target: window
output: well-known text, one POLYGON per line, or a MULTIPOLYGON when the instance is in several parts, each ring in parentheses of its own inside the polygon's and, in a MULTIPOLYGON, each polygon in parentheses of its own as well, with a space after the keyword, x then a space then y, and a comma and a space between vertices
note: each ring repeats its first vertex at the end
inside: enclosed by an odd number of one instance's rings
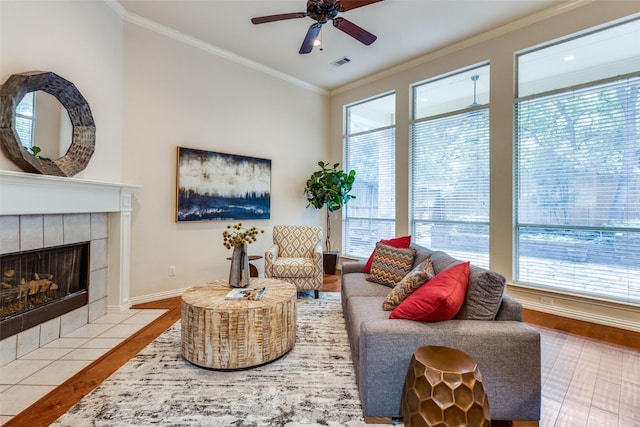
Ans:
POLYGON ((637 44, 640 37, 640 19, 518 55, 518 97, 516 101, 516 185, 515 190, 516 224, 515 229, 516 253, 515 278, 517 282, 588 296, 640 304, 640 61, 637 44))
POLYGON ((413 241, 433 249, 442 250, 458 258, 472 261, 476 265, 489 267, 489 65, 483 65, 413 86, 413 116, 410 126, 410 221, 413 241))
POLYGON ((23 98, 16 108, 15 123, 16 131, 23 146, 28 147, 33 147, 33 137, 34 113, 35 109, 34 102, 34 92, 28 92, 23 98))
POLYGON ((355 169, 356 173, 355 183, 350 194, 356 196, 343 209, 343 251, 345 255, 365 258, 369 256, 379 239, 395 237, 395 94, 388 94, 346 107, 345 152, 345 170, 355 169))

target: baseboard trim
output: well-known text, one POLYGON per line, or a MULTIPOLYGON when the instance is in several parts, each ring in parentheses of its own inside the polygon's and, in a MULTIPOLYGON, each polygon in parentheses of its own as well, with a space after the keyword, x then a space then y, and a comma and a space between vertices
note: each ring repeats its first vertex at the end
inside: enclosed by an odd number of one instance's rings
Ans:
POLYGON ((584 337, 593 339, 611 344, 627 347, 639 351, 640 349, 640 332, 637 332, 577 319, 526 308, 523 311, 523 320, 527 323, 558 330, 584 337))
POLYGON ((640 332, 640 327, 637 323, 595 314, 588 314, 578 310, 574 310, 560 307, 555 307, 551 309, 546 305, 540 303, 528 302, 522 301, 523 307, 527 309, 544 313, 555 316, 559 316, 591 323, 592 324, 620 329, 623 329, 634 332, 640 332))
POLYGON ((123 304, 117 305, 107 305, 106 310, 107 313, 119 313, 131 308, 132 304, 131 305, 131 300, 126 300, 123 304))
POLYGON ((183 288, 167 291, 160 292, 137 297, 131 297, 130 301, 132 305, 136 305, 165 299, 180 296, 190 287, 183 288))
POLYGON ((515 298, 522 304, 524 308, 540 312, 587 322, 591 324, 617 328, 640 333, 640 322, 638 322, 640 308, 632 304, 625 304, 613 301, 593 299, 584 296, 553 292, 552 290, 521 286, 516 284, 507 284, 506 293, 515 298))

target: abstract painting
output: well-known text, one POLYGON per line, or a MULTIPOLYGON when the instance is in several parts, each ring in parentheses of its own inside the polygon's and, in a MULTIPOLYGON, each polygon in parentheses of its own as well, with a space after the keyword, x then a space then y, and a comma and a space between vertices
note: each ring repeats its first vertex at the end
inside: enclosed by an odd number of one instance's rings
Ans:
POLYGON ((271 169, 271 160, 188 148, 178 147, 177 162, 177 221, 235 220, 270 219, 271 169))

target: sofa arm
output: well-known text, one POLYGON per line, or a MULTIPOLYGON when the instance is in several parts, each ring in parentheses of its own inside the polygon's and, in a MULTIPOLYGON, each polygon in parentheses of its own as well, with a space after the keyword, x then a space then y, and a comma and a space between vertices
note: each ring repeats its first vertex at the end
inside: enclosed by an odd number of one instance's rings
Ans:
POLYGON ((344 262, 344 260, 341 264, 341 269, 343 276, 344 274, 353 273, 363 273, 366 263, 365 259, 360 261, 350 261, 344 262))
POLYGON ((494 320, 503 321, 522 321, 522 310, 523 308, 521 303, 515 299, 503 293, 501 304, 494 320))
POLYGON ((419 347, 429 345, 456 348, 470 355, 478 364, 489 399, 492 419, 507 420, 539 420, 541 401, 541 376, 540 335, 538 331, 522 322, 463 320, 454 320, 432 323, 387 319, 362 322, 360 329, 360 343, 358 347, 359 387, 365 416, 372 417, 401 416, 400 401, 406 373, 413 352, 419 347))

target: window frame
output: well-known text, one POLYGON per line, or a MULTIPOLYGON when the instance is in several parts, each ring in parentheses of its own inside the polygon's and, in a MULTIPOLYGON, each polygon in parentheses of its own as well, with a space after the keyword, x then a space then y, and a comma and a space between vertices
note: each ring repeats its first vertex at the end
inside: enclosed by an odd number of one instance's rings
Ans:
POLYGON ((375 242, 383 238, 390 238, 395 237, 395 226, 396 222, 395 213, 396 209, 395 186, 395 165, 396 133, 397 123, 396 118, 397 96, 395 91, 389 91, 343 106, 343 163, 346 170, 356 169, 356 177, 351 194, 357 197, 342 208, 342 247, 344 257, 364 258, 368 256, 375 246, 375 242), (363 174, 349 161, 352 148, 349 143, 350 139, 374 134, 381 132, 391 132, 390 140, 393 147, 392 151, 393 155, 392 162, 394 171, 393 175, 393 217, 383 218, 355 215, 350 215, 350 212, 359 201, 356 194, 363 174), (384 98, 393 95, 393 124, 369 128, 365 130, 350 133, 349 109, 355 107, 384 98), (367 242, 367 254, 363 248, 361 252, 355 252, 349 248, 358 246, 349 242, 351 228, 349 223, 354 221, 367 222, 371 224, 379 224, 381 229, 385 229, 389 235, 371 235, 372 240, 367 242))
MULTIPOLYGON (((471 73, 475 70, 486 69, 485 73, 488 85, 490 80, 490 61, 486 61, 466 67, 420 82, 411 85, 411 116, 408 124, 409 132, 409 186, 408 190, 409 202, 408 210, 409 218, 409 227, 412 239, 417 244, 426 245, 435 250, 441 250, 460 258, 471 259, 474 264, 482 267, 489 268, 490 255, 489 251, 490 227, 490 106, 489 97, 485 103, 478 104, 474 87, 473 103, 464 108, 454 108, 445 112, 439 111, 434 114, 416 118, 418 108, 416 102, 416 92, 419 87, 460 75, 471 73), (487 116, 486 121, 486 137, 487 141, 486 152, 487 177, 486 182, 486 201, 487 211, 486 218, 481 221, 473 221, 442 219, 416 219, 416 189, 415 185, 416 179, 416 141, 414 137, 414 129, 422 123, 458 118, 460 121, 486 111, 487 116), (434 245, 429 234, 428 238, 418 231, 421 225, 433 224, 456 229, 474 227, 486 227, 486 251, 479 252, 475 251, 465 251, 453 249, 454 245, 449 238, 449 247, 434 245), (431 244, 426 243, 428 240, 431 244)), ((486 91, 490 98, 490 86, 486 91)))
MULTIPOLYGON (((513 283, 527 287, 616 303, 640 304, 640 296, 631 296, 638 292, 629 276, 633 276, 632 262, 621 268, 615 269, 609 264, 604 272, 597 263, 606 256, 604 251, 594 260, 581 256, 587 249, 577 252, 575 240, 579 235, 593 233, 602 237, 624 235, 629 239, 640 238, 640 227, 607 225, 593 218, 593 224, 584 224, 585 219, 578 216, 568 216, 565 224, 555 224, 552 220, 532 222, 530 207, 522 205, 523 180, 537 178, 543 171, 524 174, 521 169, 522 157, 530 155, 531 149, 522 150, 527 141, 520 131, 522 120, 520 116, 522 107, 535 108, 535 101, 553 102, 554 98, 567 100, 589 95, 595 98, 617 87, 633 86, 639 83, 624 83, 640 78, 640 71, 602 77, 598 73, 593 80, 585 81, 583 74, 577 77, 577 83, 519 96, 520 57, 549 48, 553 48, 584 37, 588 37, 636 20, 632 19, 607 26, 517 53, 515 63, 516 80, 514 101, 513 180, 513 283), (525 271, 531 264, 527 240, 523 237, 530 234, 538 230, 540 235, 559 236, 556 242, 541 243, 546 249, 547 255, 553 251, 558 251, 557 259, 550 258, 545 261, 554 264, 556 272, 552 276, 525 271), (570 274, 578 274, 590 277, 602 278, 600 288, 589 285, 587 280, 569 281, 570 274), (529 215, 528 221, 521 216, 524 212, 529 215), (567 253, 559 256, 562 247, 567 253), (571 243, 571 233, 575 233, 573 239, 571 243)), ((605 154, 610 156, 617 151, 614 145, 599 145, 609 150, 605 154)), ((614 241, 609 248, 601 249, 615 253, 618 244, 614 241)), ((613 123, 624 129, 624 116, 613 123)), ((636 132, 640 135, 640 119, 636 118, 636 132)), ((579 180, 579 175, 567 174, 568 179, 579 180)), ((580 105, 587 114, 591 103, 580 105)), ((567 209, 577 210, 576 206, 567 202, 567 209)), ((548 141, 563 143, 560 136, 548 141)), ((636 111, 640 111, 640 99, 636 99, 636 111)), ((612 206, 608 205, 598 208, 610 210, 612 206)), ((596 209, 592 204, 587 209, 596 209)), ((626 131, 620 139, 626 138, 626 131)), ((628 179, 633 176, 633 169, 628 179)))

